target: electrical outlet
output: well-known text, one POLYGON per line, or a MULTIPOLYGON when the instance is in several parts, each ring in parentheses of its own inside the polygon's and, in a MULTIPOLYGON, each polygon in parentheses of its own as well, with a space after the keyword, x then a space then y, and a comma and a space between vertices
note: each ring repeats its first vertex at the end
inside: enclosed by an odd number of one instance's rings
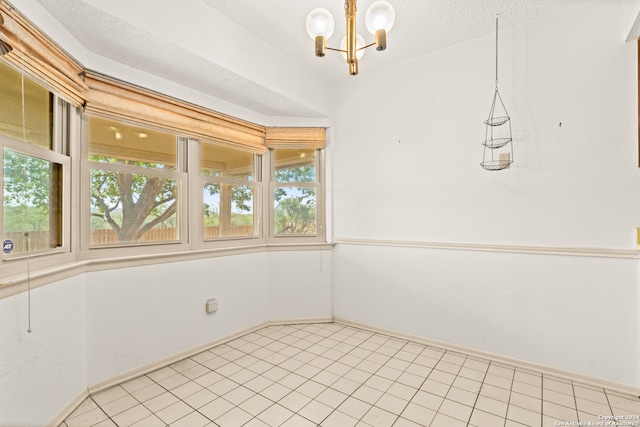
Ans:
POLYGON ((216 299, 214 298, 210 299, 208 299, 206 303, 206 312, 209 313, 213 313, 217 311, 218 309, 218 303, 216 299))

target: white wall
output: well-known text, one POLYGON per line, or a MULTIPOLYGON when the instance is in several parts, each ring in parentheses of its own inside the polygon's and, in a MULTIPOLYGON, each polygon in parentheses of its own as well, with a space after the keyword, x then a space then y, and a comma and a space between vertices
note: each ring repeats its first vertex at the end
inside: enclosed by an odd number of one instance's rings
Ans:
POLYGON ((278 252, 256 253, 92 272, 34 289, 32 293, 32 334, 27 333, 27 294, 23 293, 0 300, 0 426, 15 427, 47 424, 87 389, 144 367, 269 321, 331 316, 331 256, 329 251, 278 252), (212 315, 204 312, 207 298, 217 298, 220 309, 212 315))
POLYGON ((27 333, 28 325, 28 300, 27 292, 0 300, 0 377, 0 426, 22 427, 33 426, 43 426, 87 388, 87 367, 85 307, 86 278, 82 275, 33 290, 31 297, 31 333, 27 333))
POLYGON ((88 384, 91 385, 267 321, 269 310, 268 304, 267 257, 266 253, 256 253, 185 262, 171 263, 89 273, 87 280, 87 310, 88 384), (219 311, 211 315, 205 312, 205 303, 208 298, 216 298, 219 303, 219 311))
POLYGON ((324 319, 332 317, 332 297, 331 280, 332 276, 331 251, 321 250, 322 251, 269 252, 269 319, 273 321, 296 319, 306 319, 313 318, 324 319))
MULTIPOLYGON (((623 42, 640 8, 640 1, 594 1, 518 27, 502 21, 500 39, 500 90, 513 122, 515 162, 509 170, 489 173, 480 168, 484 126, 494 91, 495 41, 493 34, 341 83, 334 88, 334 239, 384 240, 635 250, 635 227, 640 226, 640 171, 637 165, 637 105, 636 44, 623 42)), ((335 315, 602 378, 640 386, 638 261, 632 260, 396 248, 353 247, 338 243, 334 252, 335 315), (616 348, 596 355, 588 348, 616 348), (573 343, 561 351, 554 347, 564 343, 573 343), (625 307, 621 314, 612 307, 625 307)))
POLYGON ((331 255, 325 251, 281 251, 229 256, 193 261, 172 263, 89 273, 87 277, 87 331, 88 385, 92 385, 268 321, 331 316, 331 255), (217 298, 219 305, 218 313, 208 314, 203 309, 208 298, 217 298))

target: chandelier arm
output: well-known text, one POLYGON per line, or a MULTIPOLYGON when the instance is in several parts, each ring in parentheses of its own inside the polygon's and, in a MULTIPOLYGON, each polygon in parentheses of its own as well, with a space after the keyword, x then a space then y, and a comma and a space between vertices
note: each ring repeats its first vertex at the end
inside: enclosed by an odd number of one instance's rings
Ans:
POLYGON ((328 47, 326 47, 326 50, 337 51, 335 52, 349 53, 346 50, 334 48, 328 47))
POLYGON ((376 42, 372 42, 374 43, 371 43, 365 46, 358 48, 356 51, 364 50, 365 49, 373 46, 376 45, 376 42))

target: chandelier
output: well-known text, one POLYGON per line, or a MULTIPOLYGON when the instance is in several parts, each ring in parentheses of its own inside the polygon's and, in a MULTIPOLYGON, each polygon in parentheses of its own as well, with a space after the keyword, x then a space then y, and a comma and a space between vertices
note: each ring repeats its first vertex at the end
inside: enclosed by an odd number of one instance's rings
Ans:
POLYGON ((392 6, 386 1, 375 1, 368 9, 365 16, 365 22, 368 31, 375 35, 375 42, 366 45, 363 37, 356 32, 356 0, 345 0, 346 35, 341 44, 340 49, 326 47, 326 41, 333 33, 335 26, 334 18, 329 11, 323 8, 318 8, 311 11, 307 17, 306 22, 307 33, 315 42, 315 56, 324 57, 326 50, 341 52, 348 64, 350 75, 358 75, 358 61, 364 53, 364 49, 375 45, 378 51, 386 50, 386 34, 394 24, 395 18, 395 12, 392 6))

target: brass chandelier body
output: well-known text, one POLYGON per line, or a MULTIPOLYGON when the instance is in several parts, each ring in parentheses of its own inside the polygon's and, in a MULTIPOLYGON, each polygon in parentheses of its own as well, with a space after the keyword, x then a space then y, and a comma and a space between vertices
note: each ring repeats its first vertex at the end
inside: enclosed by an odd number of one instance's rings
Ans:
POLYGON ((385 1, 378 1, 373 4, 367 12, 367 28, 375 34, 375 42, 362 46, 358 46, 358 38, 362 38, 357 33, 356 26, 357 0, 345 0, 346 36, 346 47, 339 49, 326 46, 326 40, 331 34, 333 30, 332 28, 328 35, 319 30, 315 32, 309 28, 309 21, 315 12, 321 10, 328 14, 331 21, 331 28, 333 25, 333 20, 328 11, 321 9, 317 9, 311 12, 307 20, 307 30, 310 36, 315 39, 315 56, 324 58, 326 50, 330 50, 340 52, 345 55, 349 68, 350 75, 358 75, 358 58, 363 52, 358 55, 360 51, 375 45, 377 51, 381 51, 385 50, 387 46, 386 39, 386 34, 393 24, 395 19, 395 13, 392 6, 385 1))

